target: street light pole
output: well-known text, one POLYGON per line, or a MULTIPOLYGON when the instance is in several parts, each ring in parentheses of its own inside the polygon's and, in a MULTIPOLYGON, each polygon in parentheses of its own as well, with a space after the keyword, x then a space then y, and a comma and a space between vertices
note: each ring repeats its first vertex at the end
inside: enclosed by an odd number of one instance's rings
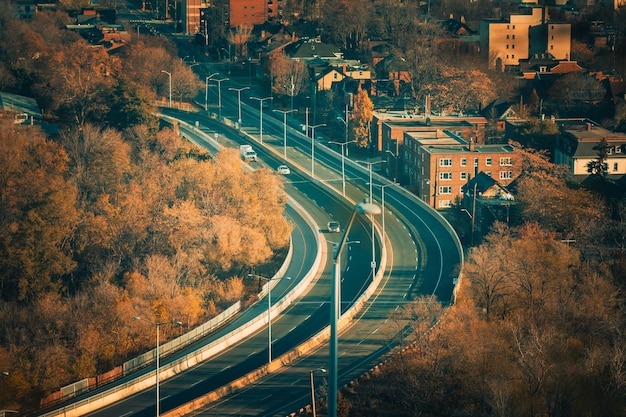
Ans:
POLYGON ((311 131, 312 129, 311 148, 312 161, 311 164, 311 175, 314 179, 314 166, 315 150, 314 152, 315 146, 315 129, 318 127, 326 126, 326 124, 319 124, 314 126, 310 126, 311 131))
POLYGON ((283 115, 283 156, 286 161, 287 159, 287 154, 286 150, 287 136, 286 122, 287 114, 292 112, 297 111, 297 109, 287 110, 288 111, 280 110, 277 109, 272 111, 277 112, 284 114, 283 115))
POLYGON ((238 123, 240 130, 241 128, 242 119, 241 106, 241 91, 246 90, 251 88, 248 86, 246 87, 236 88, 232 88, 234 87, 229 88, 229 91, 237 91, 238 95, 238 123))
MULTIPOLYGON (((369 169, 369 201, 371 205, 373 202, 373 194, 372 190, 373 186, 372 173, 372 167, 374 164, 387 162, 383 160, 377 161, 360 161, 368 165, 369 169)), ((376 267, 375 252, 375 240, 374 238, 375 234, 374 223, 372 220, 371 225, 372 254, 371 266, 372 272, 372 282, 375 278, 376 267)))
POLYGON ((329 360, 329 367, 330 373, 328 399, 328 417, 337 417, 338 368, 338 322, 341 312, 340 307, 341 303, 340 288, 341 282, 340 253, 347 239, 349 231, 357 214, 379 214, 381 211, 380 207, 371 203, 358 203, 355 207, 345 230, 340 241, 335 247, 333 254, 333 264, 331 294, 330 331, 329 360))
POLYGON ((208 111, 208 81, 214 76, 220 74, 218 73, 214 73, 206 77, 205 82, 205 111, 208 111))
POLYGON ((395 183, 397 180, 397 174, 398 158, 397 154, 396 154, 389 150, 386 150, 386 153, 390 154, 394 159, 394 170, 395 172, 393 180, 395 183))
POLYGON ((312 406, 311 404, 312 410, 312 417, 316 417, 316 412, 315 395, 314 374, 317 371, 321 371, 319 372, 325 373, 327 372, 325 368, 319 368, 310 371, 310 378, 311 396, 312 406))
POLYGON ((331 141, 328 143, 340 145, 342 149, 342 157, 341 161, 342 165, 342 195, 345 196, 345 149, 348 144, 356 142, 356 140, 352 140, 354 141, 338 142, 331 141))
POLYGON ((172 76, 170 72, 164 70, 160 71, 167 74, 169 78, 169 106, 171 109, 172 103, 172 76))
POLYGON ((154 325, 156 329, 156 417, 160 417, 160 394, 159 390, 160 372, 160 357, 159 353, 160 349, 159 335, 160 331, 160 326, 170 324, 182 325, 181 321, 155 322, 135 315, 134 320, 142 320, 154 325))
POLYGON ((222 79, 217 79, 213 81, 216 81, 218 84, 218 101, 219 117, 221 118, 222 101, 221 100, 221 84, 223 81, 227 81, 230 79, 228 78, 224 78, 222 79))
MULTIPOLYGON (((348 143, 349 120, 349 108, 348 104, 346 104, 345 109, 345 114, 344 118, 336 118, 339 120, 343 122, 345 126, 345 132, 344 143, 348 143)), ((346 155, 348 154, 347 149, 346 147, 346 155)), ((355 141, 357 140, 353 141, 351 142, 357 142, 355 141)))
MULTIPOLYGON (((260 275, 252 274, 248 274, 248 277, 254 278, 255 277, 264 280, 268 282, 268 318, 267 316, 268 322, 268 365, 272 360, 272 344, 271 321, 271 282, 280 279, 275 277, 273 278, 268 278, 260 275)), ((285 277, 287 280, 292 279, 289 277, 285 277)))
POLYGON ((250 97, 250 99, 259 101, 260 119, 260 142, 263 143, 263 102, 266 100, 271 100, 274 98, 272 97, 266 97, 262 98, 254 97, 250 97))

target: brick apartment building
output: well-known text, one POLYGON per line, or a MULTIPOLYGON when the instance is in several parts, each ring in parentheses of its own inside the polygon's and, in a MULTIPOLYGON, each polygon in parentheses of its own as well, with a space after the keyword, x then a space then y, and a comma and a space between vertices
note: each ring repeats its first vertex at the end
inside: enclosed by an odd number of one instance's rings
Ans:
POLYGON ((417 195, 434 209, 445 209, 463 199, 463 187, 473 178, 482 173, 494 179, 503 189, 511 183, 521 172, 521 163, 514 147, 506 144, 478 145, 473 140, 467 141, 453 133, 448 131, 443 131, 442 135, 435 132, 404 132, 404 150, 403 154, 404 174, 409 186, 414 189, 417 195))

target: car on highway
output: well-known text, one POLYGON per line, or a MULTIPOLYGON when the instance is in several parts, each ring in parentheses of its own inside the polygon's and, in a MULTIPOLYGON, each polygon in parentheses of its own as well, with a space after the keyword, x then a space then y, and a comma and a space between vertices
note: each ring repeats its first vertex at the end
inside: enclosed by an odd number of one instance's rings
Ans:
POLYGON ((337 233, 341 231, 341 227, 339 222, 337 221, 330 221, 329 223, 328 221, 327 228, 328 232, 335 233, 337 233))
POLYGON ((284 165, 281 165, 276 168, 277 173, 285 175, 290 174, 290 169, 288 166, 284 165))

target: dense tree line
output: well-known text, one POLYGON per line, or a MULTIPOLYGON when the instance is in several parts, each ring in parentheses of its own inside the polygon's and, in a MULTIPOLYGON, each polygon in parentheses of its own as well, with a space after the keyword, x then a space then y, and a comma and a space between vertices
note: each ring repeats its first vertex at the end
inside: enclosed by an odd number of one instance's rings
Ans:
POLYGON ((10 117, 0 120, 0 372, 9 372, 0 379, 0 409, 29 409, 37 406, 39 398, 69 383, 110 370, 129 357, 154 346, 154 328, 131 319, 136 315, 155 321, 179 320, 183 327, 162 329, 163 338, 179 334, 217 314, 223 308, 256 292, 256 284, 244 280, 250 268, 278 261, 288 246, 291 226, 283 216, 286 199, 281 180, 270 170, 246 171, 235 149, 213 155, 179 137, 175 127, 159 126, 153 103, 169 82, 160 69, 171 71, 174 100, 186 99, 197 86, 197 79, 178 57, 171 43, 145 39, 129 45, 128 53, 114 59, 99 48, 92 47, 77 35, 64 29, 68 16, 60 12, 39 14, 30 22, 12 20, 0 12, 0 71, 1 89, 38 98, 47 120, 56 121, 62 133, 49 138, 36 126, 15 125, 10 117))

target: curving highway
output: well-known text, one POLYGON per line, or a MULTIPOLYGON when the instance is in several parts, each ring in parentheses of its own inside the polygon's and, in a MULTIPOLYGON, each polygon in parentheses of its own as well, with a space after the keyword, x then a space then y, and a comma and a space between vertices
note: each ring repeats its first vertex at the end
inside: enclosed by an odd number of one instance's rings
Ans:
MULTIPOLYGON (((296 129, 288 126, 287 159, 283 159, 283 120, 264 114, 263 145, 258 142, 259 105, 243 98, 242 130, 255 138, 252 142, 261 159, 257 167, 266 166, 274 170, 280 163, 289 165, 292 173, 285 176, 286 190, 318 225, 313 231, 290 205, 285 212, 296 224, 292 238, 294 256, 285 275, 293 279, 281 279, 272 292, 272 301, 279 302, 321 261, 321 266, 304 295, 272 321, 273 357, 278 358, 315 336, 328 326, 330 289, 330 243, 341 236, 325 231, 326 222, 333 218, 345 225, 356 202, 368 198, 370 173, 363 164, 345 159, 346 199, 341 196, 341 156, 323 144, 315 144, 315 164, 311 160, 311 141, 296 129), (322 246, 321 258, 316 245, 319 238, 322 246), (316 178, 310 176, 313 165, 316 178)), ((445 221, 411 193, 373 174, 374 199, 380 204, 383 185, 385 196, 385 246, 387 250, 386 270, 380 272, 377 290, 355 318, 341 333, 339 346, 340 386, 367 372, 394 345, 389 342, 394 335, 388 319, 392 312, 419 295, 434 294, 445 304, 452 302, 454 286, 463 260, 460 243, 445 221)), ((174 415, 172 411, 240 378, 256 374, 253 382, 242 389, 227 390, 220 399, 198 409, 189 415, 285 416, 310 403, 309 372, 328 365, 327 345, 314 346, 306 355, 289 360, 288 366, 274 366, 275 372, 257 371, 267 364, 267 332, 263 327, 249 338, 231 345, 201 364, 161 382, 161 415, 174 415)), ((362 243, 346 245, 343 254, 342 311, 346 312, 372 282, 371 226, 368 219, 358 217, 348 239, 362 243)), ((208 137, 227 146, 245 143, 250 139, 202 115, 167 111, 167 115, 173 115, 190 125, 181 127, 182 134, 209 147, 208 137)), ((151 387, 88 415, 93 416, 154 416, 155 390, 151 387)), ((261 301, 210 337, 216 339, 263 312, 267 303, 261 301)), ((226 95, 222 85, 223 116, 237 119, 237 94, 226 95)), ((186 354, 192 347, 163 359, 162 366, 186 354)), ((381 242, 376 238, 374 242, 376 264, 380 266, 381 242)), ((376 218, 379 237, 383 218, 376 218)), ((154 367, 145 369, 145 373, 154 372, 154 367)), ((323 374, 315 377, 321 381, 323 374)))

